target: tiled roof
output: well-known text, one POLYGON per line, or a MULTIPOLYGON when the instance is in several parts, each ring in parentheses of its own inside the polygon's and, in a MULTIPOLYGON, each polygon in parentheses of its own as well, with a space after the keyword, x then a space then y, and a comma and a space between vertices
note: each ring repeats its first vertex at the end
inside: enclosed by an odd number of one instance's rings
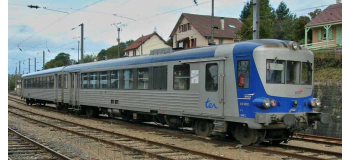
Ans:
MULTIPOLYGON (((207 37, 211 36, 211 16, 205 15, 199 15, 193 14, 183 13, 180 17, 170 36, 173 37, 176 32, 183 18, 185 18, 197 29, 199 33, 205 37, 207 37)), ((214 37, 231 38, 236 38, 236 34, 234 32, 241 27, 242 23, 239 19, 235 18, 232 18, 224 17, 224 30, 220 29, 220 19, 223 17, 214 17, 214 28, 215 26, 219 27, 219 29, 214 29, 214 37), (230 25, 232 26, 233 24, 234 28, 231 28, 230 25)))
POLYGON ((154 35, 158 36, 165 44, 167 44, 155 31, 154 33, 147 35, 143 36, 139 38, 131 44, 125 49, 123 50, 125 51, 137 48, 142 44, 144 43, 154 35))
POLYGON ((313 19, 308 23, 307 22, 306 26, 312 26, 324 24, 339 22, 342 22, 342 3, 338 3, 340 4, 336 4, 328 6, 328 7, 313 19))

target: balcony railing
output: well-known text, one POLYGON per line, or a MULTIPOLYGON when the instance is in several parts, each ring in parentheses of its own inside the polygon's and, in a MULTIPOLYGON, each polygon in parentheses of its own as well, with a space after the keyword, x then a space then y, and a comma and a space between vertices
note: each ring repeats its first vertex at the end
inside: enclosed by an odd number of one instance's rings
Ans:
POLYGON ((327 49, 330 49, 341 48, 342 46, 337 45, 335 40, 330 40, 329 39, 328 44, 327 46, 327 41, 323 41, 315 43, 311 43, 307 44, 306 45, 305 47, 311 50, 327 49))

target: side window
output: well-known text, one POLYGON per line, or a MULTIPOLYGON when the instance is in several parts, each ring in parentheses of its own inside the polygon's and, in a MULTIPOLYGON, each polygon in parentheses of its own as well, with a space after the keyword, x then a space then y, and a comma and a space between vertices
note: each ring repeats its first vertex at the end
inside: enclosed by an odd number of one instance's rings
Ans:
MULTIPOLYGON (((33 78, 29 79, 29 82, 32 81, 32 87, 35 88, 36 88, 36 78, 33 78)), ((27 86, 28 88, 30 87, 28 86, 27 86)))
POLYGON ((31 77, 29 80, 28 78, 28 85, 27 83, 28 88, 31 88, 31 79, 32 81, 31 77))
POLYGON ((287 61, 287 69, 286 74, 287 72, 286 79, 286 83, 289 84, 299 84, 300 82, 300 71, 301 67, 300 62, 292 61, 287 61))
POLYGON ((137 71, 138 75, 138 89, 148 89, 149 83, 149 69, 147 68, 142 68, 137 70, 138 72, 137 71))
POLYGON ((238 60, 237 66, 238 64, 237 69, 237 87, 240 88, 249 88, 250 76, 250 67, 249 60, 240 60, 239 62, 238 60))
POLYGON ((302 62, 302 67, 301 80, 301 84, 304 85, 311 85, 312 83, 312 63, 308 62, 302 62))
POLYGON ((206 91, 211 91, 216 92, 218 89, 218 64, 216 63, 208 63, 210 64, 206 64, 206 73, 205 77, 206 77, 205 85, 206 91))
POLYGON ((82 80, 81 84, 81 88, 83 89, 87 89, 88 87, 88 73, 85 73, 81 74, 81 80, 82 78, 81 82, 82 80))
POLYGON ((44 85, 41 87, 45 89, 46 87, 46 77, 42 77, 42 84, 44 85))
POLYGON ((42 88, 43 86, 43 84, 42 77, 37 78, 39 79, 39 86, 38 84, 37 88, 42 88))
POLYGON ((175 65, 174 68, 174 72, 173 74, 174 76, 173 83, 174 81, 173 86, 174 90, 189 90, 190 86, 190 65, 188 64, 185 64, 181 65, 175 65))
POLYGON ((63 79, 65 89, 69 88, 68 87, 68 75, 66 73, 64 76, 64 81, 63 79))
POLYGON ((54 76, 50 76, 50 88, 54 88, 54 76))
POLYGON ((110 85, 112 89, 120 89, 119 83, 120 77, 120 71, 110 71, 110 85))
POLYGON ((89 89, 98 89, 99 85, 98 87, 98 73, 96 72, 91 72, 89 76, 90 77, 89 80, 89 89))
POLYGON ((34 81, 35 81, 35 88, 39 88, 40 87, 40 83, 39 78, 35 78, 31 80, 34 81))
POLYGON ((108 72, 106 71, 102 71, 104 72, 100 72, 100 88, 103 89, 107 89, 108 87, 107 78, 108 72))
POLYGON ((47 77, 46 78, 46 88, 50 88, 50 78, 51 76, 47 77))
POLYGON ((154 67, 153 70, 153 89, 166 90, 167 88, 167 66, 163 66, 161 67, 154 67))
POLYGON ((62 75, 58 75, 58 83, 57 84, 58 88, 60 88, 61 90, 62 86, 61 88, 62 82, 62 75))
POLYGON ((132 70, 124 70, 124 89, 133 89, 133 75, 132 70))

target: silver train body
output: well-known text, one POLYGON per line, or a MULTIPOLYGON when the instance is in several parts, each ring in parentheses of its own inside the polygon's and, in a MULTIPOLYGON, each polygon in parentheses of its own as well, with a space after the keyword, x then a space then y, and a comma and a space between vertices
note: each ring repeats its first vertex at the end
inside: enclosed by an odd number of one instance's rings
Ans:
POLYGON ((329 123, 329 115, 316 112, 313 109, 320 105, 318 100, 312 97, 313 60, 313 53, 306 49, 295 46, 293 42, 278 40, 257 40, 185 50, 167 54, 129 57, 74 65, 50 69, 22 75, 22 97, 26 99, 28 104, 37 103, 56 103, 57 107, 78 112, 83 112, 90 116, 104 113, 112 117, 121 117, 128 120, 149 121, 154 121, 174 127, 188 126, 193 127, 196 134, 203 136, 207 136, 215 134, 231 134, 244 145, 268 141, 275 143, 288 140, 293 132, 300 130, 315 124, 319 121, 325 124, 329 123), (288 80, 293 79, 290 84, 288 80))

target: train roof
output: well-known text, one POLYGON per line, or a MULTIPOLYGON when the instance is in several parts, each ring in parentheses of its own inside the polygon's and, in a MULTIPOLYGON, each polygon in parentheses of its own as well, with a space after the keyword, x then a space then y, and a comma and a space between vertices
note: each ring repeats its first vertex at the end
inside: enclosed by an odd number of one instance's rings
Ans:
MULTIPOLYGON (((215 46, 210 46, 204 47, 185 50, 173 52, 173 53, 157 55, 148 55, 133 57, 127 57, 115 59, 106 60, 72 65, 64 67, 59 67, 40 71, 22 75, 22 77, 26 77, 39 75, 55 73, 63 71, 66 72, 73 72, 83 70, 87 70, 97 68, 105 68, 123 66, 142 64, 151 63, 172 61, 179 60, 186 60, 204 58, 209 58, 214 57, 216 48, 222 45, 217 45, 215 46)), ((284 43, 288 44, 289 41, 270 39, 261 39, 257 40, 253 40, 235 43, 242 49, 242 51, 247 49, 252 51, 257 47, 263 45, 271 44, 284 43)), ((253 52, 245 52, 251 54, 253 52)), ((229 45, 228 43, 223 45, 229 45)))

